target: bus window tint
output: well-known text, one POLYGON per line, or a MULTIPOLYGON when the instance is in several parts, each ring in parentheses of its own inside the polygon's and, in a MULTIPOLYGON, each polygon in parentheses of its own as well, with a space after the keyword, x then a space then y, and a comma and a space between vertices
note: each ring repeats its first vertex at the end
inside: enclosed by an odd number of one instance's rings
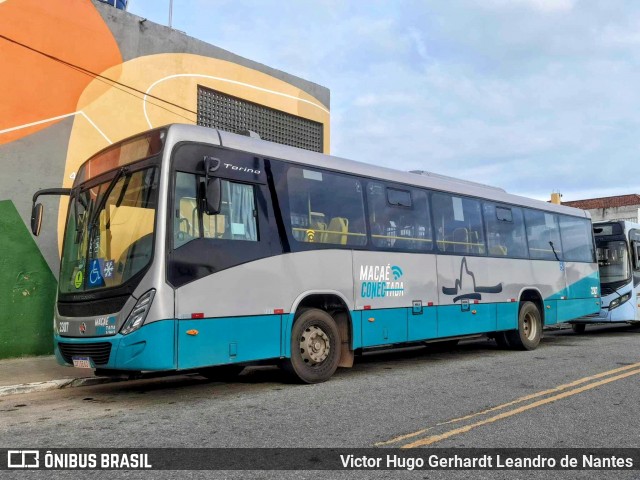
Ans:
POLYGON ((636 272, 640 270, 640 229, 630 229, 629 234, 629 239, 631 247, 631 256, 633 268, 636 272))
POLYGON ((203 237, 227 240, 239 240, 256 242, 259 240, 256 218, 255 193, 253 185, 244 184, 223 180, 221 180, 221 209, 219 214, 211 216, 203 213, 203 237))
POLYGON ((531 259, 558 260, 562 260, 562 252, 557 215, 540 211, 531 210, 525 209, 525 219, 530 257, 531 259))
POLYGON ((480 202, 469 198, 453 196, 445 194, 435 193, 432 197, 433 217, 437 244, 440 251, 462 254, 485 254, 486 250, 483 231, 483 225, 480 202))
POLYGON ((484 203, 483 208, 484 218, 487 235, 487 243, 489 255, 517 258, 523 258, 527 256, 525 229, 522 210, 517 207, 507 207, 499 206, 489 203, 484 203))
POLYGON ((586 219, 582 218, 570 217, 562 215, 560 218, 560 227, 563 250, 563 259, 568 261, 587 262, 594 262, 594 254, 591 223, 586 219))
POLYGON ((221 210, 219 214, 210 216, 198 210, 198 190, 204 191, 204 178, 191 174, 178 172, 176 176, 176 209, 174 219, 174 248, 178 248, 192 240, 199 237, 226 240, 240 240, 257 242, 259 240, 256 213, 254 186, 225 180, 221 180, 221 210))
POLYGON ((361 182, 351 177, 317 170, 290 167, 287 173, 287 178, 292 236, 297 242, 360 246, 366 244, 366 233, 364 217, 364 207, 361 182))
POLYGON ((199 228, 197 202, 197 191, 198 181, 196 175, 180 172, 176 173, 175 189, 176 211, 174 217, 174 224, 173 247, 177 248, 198 237, 199 237, 199 228))
POLYGON ((426 192, 415 189, 406 189, 386 188, 384 184, 371 182, 367 185, 367 196, 372 242, 374 246, 384 248, 394 248, 418 251, 427 251, 432 250, 432 235, 428 209, 428 201, 426 192))
POLYGON ((610 241, 599 241, 597 248, 597 258, 601 282, 605 284, 624 282, 630 279, 631 275, 630 268, 629 255, 626 242, 623 240, 612 240, 610 241))

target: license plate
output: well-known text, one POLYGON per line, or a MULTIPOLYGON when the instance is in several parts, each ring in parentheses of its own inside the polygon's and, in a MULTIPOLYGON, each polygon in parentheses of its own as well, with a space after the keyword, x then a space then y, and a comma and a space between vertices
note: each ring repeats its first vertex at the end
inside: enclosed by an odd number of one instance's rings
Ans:
POLYGON ((85 368, 90 369, 94 368, 93 363, 90 357, 72 357, 74 367, 79 368, 85 368))

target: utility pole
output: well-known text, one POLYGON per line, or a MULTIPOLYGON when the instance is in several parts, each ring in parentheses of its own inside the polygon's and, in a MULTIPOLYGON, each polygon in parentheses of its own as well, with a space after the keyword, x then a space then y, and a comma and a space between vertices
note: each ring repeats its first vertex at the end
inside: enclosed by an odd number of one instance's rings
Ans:
POLYGON ((168 24, 169 28, 172 28, 172 16, 173 0, 170 0, 169 5, 169 19, 168 24))

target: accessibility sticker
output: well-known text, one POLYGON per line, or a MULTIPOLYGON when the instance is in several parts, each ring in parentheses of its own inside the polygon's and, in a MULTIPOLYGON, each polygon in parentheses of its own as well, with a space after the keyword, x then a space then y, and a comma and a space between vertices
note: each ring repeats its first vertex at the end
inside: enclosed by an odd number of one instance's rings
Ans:
POLYGON ((88 287, 94 288, 104 286, 104 281, 102 272, 103 270, 101 259, 92 259, 89 266, 88 281, 88 287))

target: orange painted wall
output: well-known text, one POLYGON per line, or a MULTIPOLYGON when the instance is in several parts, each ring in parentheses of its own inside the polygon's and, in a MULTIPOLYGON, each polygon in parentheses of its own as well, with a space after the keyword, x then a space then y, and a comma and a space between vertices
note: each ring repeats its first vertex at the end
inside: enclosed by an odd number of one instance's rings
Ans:
MULTIPOLYGON (((58 61, 12 42, 17 42, 92 72, 100 73, 123 62, 118 46, 111 32, 90 0, 43 1, 39 0, 6 0, 0 3, 0 60, 1 64, 0 85, 0 131, 40 121, 74 112, 80 95, 93 80, 92 76, 58 61)), ((50 126, 53 122, 46 122, 32 127, 19 129, 0 135, 0 144, 8 143, 50 126)), ((93 92, 98 95, 108 89, 109 85, 103 84, 103 89, 93 92)))

